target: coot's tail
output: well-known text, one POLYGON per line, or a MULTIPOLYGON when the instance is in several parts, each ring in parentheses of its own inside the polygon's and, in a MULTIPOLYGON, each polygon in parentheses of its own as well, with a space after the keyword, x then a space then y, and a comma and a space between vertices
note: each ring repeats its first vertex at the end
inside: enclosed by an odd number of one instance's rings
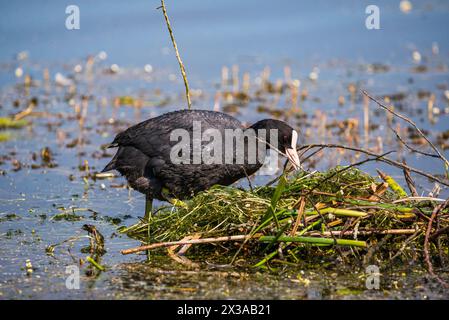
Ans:
POLYGON ((101 172, 105 172, 110 171, 116 169, 116 158, 114 155, 114 157, 105 167, 101 172))
MULTIPOLYGON (((117 162, 121 162, 120 161, 119 157, 123 154, 124 149, 123 147, 119 147, 119 148, 114 156, 111 160, 105 167, 101 172, 105 172, 113 170, 116 170, 121 171, 119 170, 120 164, 117 162)), ((120 157, 123 158, 123 157, 124 156, 120 157)), ((108 148, 110 147, 109 145, 108 148)))
POLYGON ((149 160, 147 156, 137 149, 133 147, 128 146, 124 147, 120 146, 117 152, 110 162, 106 165, 102 172, 108 172, 106 171, 116 170, 129 179, 135 179, 143 175, 146 165, 149 160))

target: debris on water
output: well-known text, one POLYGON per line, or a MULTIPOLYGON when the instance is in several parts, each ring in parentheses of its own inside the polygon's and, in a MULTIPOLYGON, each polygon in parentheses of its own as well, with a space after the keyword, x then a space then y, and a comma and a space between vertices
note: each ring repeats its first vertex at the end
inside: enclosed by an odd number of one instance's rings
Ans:
POLYGON ((416 66, 412 68, 412 72, 417 73, 426 73, 428 71, 428 67, 425 65, 419 65, 417 66, 416 66))
POLYGON ((96 261, 89 256, 87 256, 86 258, 86 262, 87 261, 90 263, 96 268, 100 271, 105 271, 105 267, 96 262, 96 261))
POLYGON ((114 99, 114 105, 119 106, 133 106, 135 105, 137 100, 131 96, 119 96, 114 99))
POLYGON ((387 98, 392 101, 398 102, 403 101, 406 97, 407 96, 406 93, 401 92, 397 92, 399 93, 395 93, 386 95, 383 96, 383 99, 387 99, 387 98))
POLYGON ((58 72, 55 75, 54 80, 57 85, 66 87, 74 84, 73 80, 69 78, 58 72))
POLYGON ((21 119, 23 120, 16 120, 12 118, 8 117, 0 117, 0 129, 19 129, 24 127, 28 125, 28 121, 21 119))
POLYGON ((75 73, 79 73, 82 72, 83 68, 81 64, 77 64, 73 69, 75 73))
POLYGON ((412 3, 408 0, 401 0, 399 6, 400 6, 400 10, 404 13, 410 13, 413 8, 413 7, 412 3))
POLYGON ((51 151, 49 147, 44 147, 41 151, 41 157, 43 162, 45 163, 49 163, 53 160, 53 156, 51 151))
POLYGON ((11 163, 13 168, 11 169, 16 172, 21 170, 23 165, 22 164, 19 160, 15 159, 13 159, 11 163))
POLYGON ((376 63, 372 64, 369 64, 367 67, 367 71, 371 73, 384 73, 389 71, 390 70, 390 66, 380 63, 376 63))
POLYGON ((104 237, 97 229, 94 225, 86 224, 82 226, 83 230, 87 231, 90 237, 90 246, 89 250, 91 254, 98 254, 102 255, 106 252, 104 248, 104 237))
POLYGON ((20 216, 17 215, 13 213, 7 213, 9 214, 1 215, 0 216, 0 224, 1 222, 10 221, 19 220, 21 219, 20 216))
POLYGON ((15 69, 15 75, 18 79, 19 78, 23 76, 23 69, 20 67, 19 67, 15 69))
POLYGON ((11 137, 11 133, 7 132, 0 132, 0 142, 5 142, 11 139, 12 135, 11 137))
POLYGON ((415 50, 415 51, 412 52, 412 57, 414 62, 418 63, 421 62, 422 58, 421 54, 419 53, 421 52, 419 52, 415 50))
POLYGON ((444 92, 444 96, 449 102, 449 90, 445 90, 444 92))
POLYGON ((153 70, 153 69, 152 65, 148 64, 147 63, 144 67, 144 71, 147 73, 151 73, 153 70))
POLYGON ((313 81, 319 80, 318 79, 319 75, 319 71, 320 71, 318 67, 314 67, 312 71, 309 74, 309 79, 313 81))
POLYGON ((425 99, 429 99, 431 96, 431 92, 426 90, 419 90, 417 93, 417 95, 418 99, 422 99, 421 100, 425 99))
POLYGON ((29 55, 28 51, 22 51, 18 53, 17 52, 16 59, 19 61, 23 61, 27 59, 28 59, 29 55))
POLYGON ((433 42, 432 45, 432 52, 434 55, 438 55, 440 50, 439 51, 439 46, 437 42, 433 42))
POLYGON ((100 51, 97 56, 98 58, 98 59, 102 60, 106 60, 108 56, 106 52, 104 51, 100 51))
POLYGON ((64 212, 66 213, 60 213, 53 216, 50 220, 59 221, 63 220, 67 221, 71 221, 71 222, 75 221, 79 221, 83 219, 84 217, 80 215, 76 215, 75 213, 64 212))
POLYGON ((26 259, 26 261, 25 266, 27 275, 30 276, 33 272, 33 267, 30 259, 26 259))
POLYGON ((119 72, 120 72, 120 67, 116 64, 112 64, 109 69, 110 73, 115 74, 119 72))
POLYGON ((81 215, 77 215, 76 212, 81 211, 88 211, 94 213, 96 212, 92 210, 87 208, 72 208, 66 209, 62 208, 62 212, 56 214, 51 217, 50 220, 57 221, 65 220, 66 221, 79 221, 84 219, 85 217, 81 215))

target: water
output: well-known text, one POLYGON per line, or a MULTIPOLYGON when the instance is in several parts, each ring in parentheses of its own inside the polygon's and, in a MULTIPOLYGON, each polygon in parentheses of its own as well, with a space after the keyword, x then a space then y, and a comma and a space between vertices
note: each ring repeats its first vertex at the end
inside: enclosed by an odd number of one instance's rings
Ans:
MULTIPOLYGON (((0 196, 0 298, 295 298, 306 299, 335 298, 448 298, 436 282, 426 280, 426 273, 416 267, 385 271, 381 291, 366 290, 363 270, 314 270, 295 268, 273 273, 244 268, 218 269, 205 265, 195 272, 159 256, 149 265, 144 264, 145 256, 121 256, 119 250, 140 244, 116 232, 117 225, 131 225, 143 214, 143 195, 126 189, 122 178, 101 180, 83 179, 87 172, 78 169, 87 161, 91 172, 101 170, 111 156, 101 151, 100 146, 110 142, 116 133, 135 122, 184 106, 182 81, 157 1, 138 1, 125 5, 118 1, 77 1, 81 14, 81 29, 73 32, 65 29, 65 9, 69 1, 1 2, 3 17, 0 24, 0 114, 4 116, 22 111, 33 96, 38 99, 37 112, 48 112, 49 116, 29 118, 33 125, 20 130, 8 130, 9 140, 0 144, 0 196), (81 267, 81 285, 79 291, 66 288, 66 268, 89 254, 81 250, 90 243, 87 238, 56 247, 53 255, 46 254, 46 248, 71 237, 87 235, 81 228, 85 224, 95 225, 105 237, 106 253, 100 261, 108 270, 98 275, 86 264, 81 267), (53 79, 58 72, 66 76, 74 75, 76 91, 70 97, 70 87, 55 86, 53 79), (144 100, 144 107, 114 106, 114 100, 122 95, 144 100), (76 105, 83 106, 82 96, 87 96, 87 118, 82 130, 75 118, 76 105), (37 82, 28 92, 14 73, 19 66, 37 82), (58 167, 41 166, 41 149, 48 146, 58 167), (88 55, 96 56, 91 75, 72 72, 78 63, 85 69, 88 55), (57 220, 57 214, 76 207, 80 221, 57 220), (16 59, 16 53, 26 50, 30 58, 22 61, 16 59), (122 68, 118 74, 106 73, 112 63, 122 68), (43 70, 48 68, 51 80, 48 86, 43 79, 43 70), (34 271, 28 276, 25 265, 29 258, 34 271), (153 72, 149 74, 143 71, 144 64, 151 64, 153 72), (99 60, 97 54, 102 51, 107 52, 107 60, 99 60), (15 171, 15 160, 20 161, 22 169, 15 171)), ((308 118, 306 122, 290 118, 292 125, 301 124, 305 142, 348 142, 330 129, 322 135, 319 130, 325 112, 326 122, 351 118, 363 120, 362 102, 359 97, 352 101, 347 89, 350 84, 379 96, 405 92, 404 101, 394 102, 397 109, 411 117, 436 140, 439 133, 448 129, 448 100, 443 96, 448 84, 449 42, 445 33, 449 26, 449 3, 445 1, 413 1, 414 9, 408 14, 400 13, 398 1, 377 1, 381 11, 381 30, 365 29, 365 11, 368 1, 283 1, 233 1, 220 2, 180 1, 167 4, 176 37, 194 93, 193 102, 196 108, 212 109, 223 66, 239 65, 239 80, 246 71, 250 76, 252 95, 256 91, 264 68, 270 67, 270 82, 284 79, 284 66, 290 66, 292 79, 299 79, 309 98, 298 103, 308 118), (440 114, 427 115, 428 98, 417 98, 418 91, 432 92, 440 114), (372 72, 368 64, 379 63, 390 68, 385 72, 372 72), (420 62, 413 61, 412 52, 417 50, 423 56, 420 62), (317 67, 319 79, 313 82, 308 76, 317 67), (422 65, 428 69, 418 74, 412 69, 422 65), (343 106, 338 105, 338 96, 346 97, 343 106), (431 53, 434 42, 438 46, 439 54, 431 53)), ((363 125, 360 126, 360 146, 378 146, 378 152, 394 149, 403 150, 392 157, 400 159, 405 156, 409 165, 443 175, 442 162, 406 153, 387 131, 385 115, 370 104, 371 122, 379 125, 364 142, 363 125)), ((256 111, 262 104, 282 111, 290 108, 290 98, 286 95, 267 95, 265 101, 251 101, 247 107, 238 108, 238 118, 249 123, 270 116, 256 111)), ((319 169, 348 162, 350 155, 332 152, 314 165, 319 169)), ((402 182, 402 172, 377 163, 363 167, 369 172, 382 168, 402 182)), ((420 193, 426 194, 433 189, 433 183, 414 175, 420 193)), ((270 177, 258 176, 253 183, 264 184, 270 177)), ((444 187, 439 197, 447 197, 449 193, 444 187)), ((229 102, 222 98, 219 103, 223 109, 229 102)), ((441 270, 440 276, 445 277, 448 270, 441 270)))

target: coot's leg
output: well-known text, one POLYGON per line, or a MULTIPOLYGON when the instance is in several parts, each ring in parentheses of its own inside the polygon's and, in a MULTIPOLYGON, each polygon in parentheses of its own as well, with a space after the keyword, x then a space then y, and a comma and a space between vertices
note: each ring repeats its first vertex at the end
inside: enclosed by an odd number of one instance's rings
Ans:
POLYGON ((146 195, 145 208, 145 212, 144 219, 149 222, 150 217, 151 219, 152 205, 153 199, 150 195, 146 195))
MULTIPOLYGON (((148 223, 147 230, 147 234, 148 238, 147 239, 147 243, 150 243, 151 235, 150 227, 150 223, 152 211, 152 206, 153 198, 149 195, 147 193, 146 197, 145 206, 145 211, 144 220, 148 223)), ((150 261, 150 252, 151 251, 147 250, 147 261, 150 261)))
POLYGON ((161 194, 167 202, 171 203, 173 206, 178 207, 187 207, 187 204, 181 200, 170 197, 168 189, 162 187, 161 194))

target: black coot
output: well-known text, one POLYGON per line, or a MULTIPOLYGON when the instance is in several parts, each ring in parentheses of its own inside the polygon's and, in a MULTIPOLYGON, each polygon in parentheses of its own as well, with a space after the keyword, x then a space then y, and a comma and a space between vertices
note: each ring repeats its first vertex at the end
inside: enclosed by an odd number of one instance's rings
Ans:
MULTIPOLYGON (((132 188, 146 195, 147 203, 146 217, 151 209, 150 205, 153 198, 169 201, 176 199, 186 199, 200 191, 205 190, 214 185, 229 185, 242 178, 253 174, 262 166, 265 154, 265 147, 274 149, 287 157, 295 168, 299 168, 299 159, 296 150, 296 146, 298 135, 296 131, 284 122, 278 120, 268 119, 260 121, 245 129, 240 122, 233 117, 223 113, 203 110, 182 110, 164 114, 147 120, 131 127, 117 135, 109 147, 118 147, 117 153, 102 171, 117 170, 125 177, 132 188), (243 160, 237 161, 238 150, 231 150, 231 162, 224 146, 229 147, 225 140, 227 134, 238 129, 246 134, 251 127, 255 140, 243 138, 243 160), (210 150, 218 141, 223 142, 219 145, 221 150, 215 149, 209 154, 217 156, 214 161, 196 157, 195 163, 195 150, 210 150), (256 144, 256 153, 262 152, 255 162, 250 153, 255 151, 249 147, 256 144), (277 132, 277 141, 270 141, 270 133, 273 128, 277 132), (180 133, 187 133, 189 139, 183 140, 180 133), (173 161, 173 156, 180 157, 183 161, 173 161), (266 129, 265 136, 259 133, 266 129), (213 136, 212 132, 222 137, 213 136), (208 139, 204 138, 209 132, 208 139), (198 149, 198 140, 201 147, 198 149), (202 135, 198 136, 199 131, 202 135)), ((239 149, 236 137, 231 144, 234 149, 239 149)))

